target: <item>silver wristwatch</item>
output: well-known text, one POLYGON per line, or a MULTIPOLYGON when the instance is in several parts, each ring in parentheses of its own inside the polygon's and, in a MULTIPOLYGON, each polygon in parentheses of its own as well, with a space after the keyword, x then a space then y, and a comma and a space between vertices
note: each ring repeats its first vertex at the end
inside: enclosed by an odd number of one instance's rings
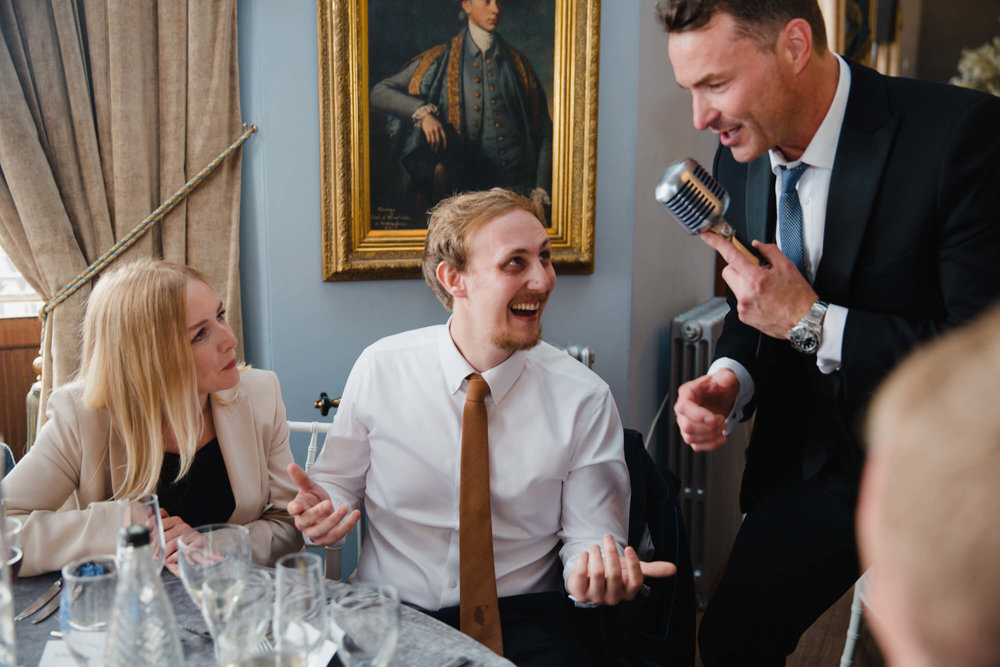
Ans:
POLYGON ((789 338, 792 346, 795 350, 805 354, 815 354, 821 344, 822 323, 828 307, 828 303, 818 299, 811 307, 807 315, 788 331, 789 338))

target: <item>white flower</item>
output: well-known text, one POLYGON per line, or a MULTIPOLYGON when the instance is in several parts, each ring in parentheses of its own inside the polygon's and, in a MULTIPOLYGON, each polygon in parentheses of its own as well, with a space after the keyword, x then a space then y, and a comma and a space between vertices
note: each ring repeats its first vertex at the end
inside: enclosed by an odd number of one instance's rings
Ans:
POLYGON ((975 49, 963 49, 958 65, 959 75, 951 79, 950 83, 1000 96, 1000 34, 988 42, 975 49))

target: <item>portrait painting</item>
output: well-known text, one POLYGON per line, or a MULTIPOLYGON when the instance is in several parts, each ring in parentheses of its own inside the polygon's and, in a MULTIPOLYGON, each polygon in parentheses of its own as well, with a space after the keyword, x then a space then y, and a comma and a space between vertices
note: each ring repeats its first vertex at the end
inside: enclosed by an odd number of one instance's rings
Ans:
POLYGON ((541 203, 557 269, 574 272, 593 271, 593 186, 596 144, 596 102, 599 0, 427 0, 417 3, 394 0, 318 0, 324 280, 417 277, 429 207, 455 193, 503 186, 541 203))
POLYGON ((370 126, 372 229, 389 229, 425 226, 426 209, 456 191, 480 190, 495 186, 505 187, 544 200, 551 190, 552 122, 548 100, 552 97, 555 1, 430 0, 420 3, 369 2, 370 126))

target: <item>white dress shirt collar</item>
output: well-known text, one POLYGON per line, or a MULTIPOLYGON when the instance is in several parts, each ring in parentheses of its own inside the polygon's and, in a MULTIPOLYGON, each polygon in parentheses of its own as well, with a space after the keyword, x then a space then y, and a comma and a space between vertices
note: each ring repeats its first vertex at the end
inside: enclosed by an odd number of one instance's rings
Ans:
MULTIPOLYGON (((471 374, 477 372, 462 355, 450 335, 450 326, 451 320, 449 317, 448 325, 442 328, 438 344, 442 368, 449 391, 453 394, 460 390, 465 379, 471 374)), ((490 396, 494 404, 499 404, 520 375, 526 363, 526 355, 524 351, 516 351, 507 359, 498 365, 481 373, 490 388, 490 396)))
POLYGON ((493 44, 495 36, 493 32, 487 31, 474 24, 470 21, 468 25, 470 36, 475 45, 485 54, 489 51, 493 44))
POLYGON ((772 172, 780 177, 779 166, 794 167, 801 161, 812 167, 832 169, 842 124, 845 116, 851 81, 850 68, 841 56, 836 55, 839 65, 839 79, 834 98, 821 124, 799 160, 790 163, 778 149, 769 149, 769 155, 772 172))

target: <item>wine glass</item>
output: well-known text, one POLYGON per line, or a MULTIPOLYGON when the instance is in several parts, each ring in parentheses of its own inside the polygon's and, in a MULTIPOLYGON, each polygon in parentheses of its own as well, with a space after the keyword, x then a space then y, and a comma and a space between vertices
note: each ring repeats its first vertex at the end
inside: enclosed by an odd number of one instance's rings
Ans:
POLYGON ((105 644, 111 622, 117 577, 117 568, 115 556, 109 554, 82 558, 71 562, 62 568, 62 585, 59 610, 60 627, 69 651, 78 664, 85 666, 103 666, 105 644))
POLYGON ((269 570, 261 568, 252 568, 248 574, 245 585, 234 606, 228 620, 220 630, 216 640, 218 661, 220 665, 240 664, 264 651, 268 644, 265 640, 272 618, 274 594, 274 582, 269 570))
POLYGON ((251 560, 249 532, 245 526, 230 524, 209 524, 186 531, 178 540, 178 562, 182 581, 189 595, 201 611, 213 639, 217 642, 218 634, 228 619, 247 580, 251 560))
POLYGON ((142 525, 150 531, 150 546, 158 571, 162 570, 165 560, 165 543, 162 522, 157 493, 148 493, 133 499, 121 499, 117 500, 118 514, 118 529, 132 525, 142 525))
POLYGON ((5 517, 3 522, 4 542, 8 551, 7 563, 11 574, 11 585, 16 583, 23 559, 22 532, 23 524, 20 518, 13 517, 5 517))
POLYGON ((327 607, 322 561, 316 553, 299 552, 282 556, 275 564, 276 577, 274 611, 274 633, 277 643, 277 650, 284 659, 308 661, 308 656, 323 644, 327 631, 326 621, 327 607))
POLYGON ((334 594, 329 606, 331 618, 330 635, 337 647, 338 654, 348 667, 383 667, 388 664, 397 643, 400 626, 400 610, 397 591, 391 586, 359 582, 338 589, 334 594))
POLYGON ((13 587, 8 580, 3 577, 0 571, 0 665, 17 665, 15 640, 13 603, 14 605, 13 587))

